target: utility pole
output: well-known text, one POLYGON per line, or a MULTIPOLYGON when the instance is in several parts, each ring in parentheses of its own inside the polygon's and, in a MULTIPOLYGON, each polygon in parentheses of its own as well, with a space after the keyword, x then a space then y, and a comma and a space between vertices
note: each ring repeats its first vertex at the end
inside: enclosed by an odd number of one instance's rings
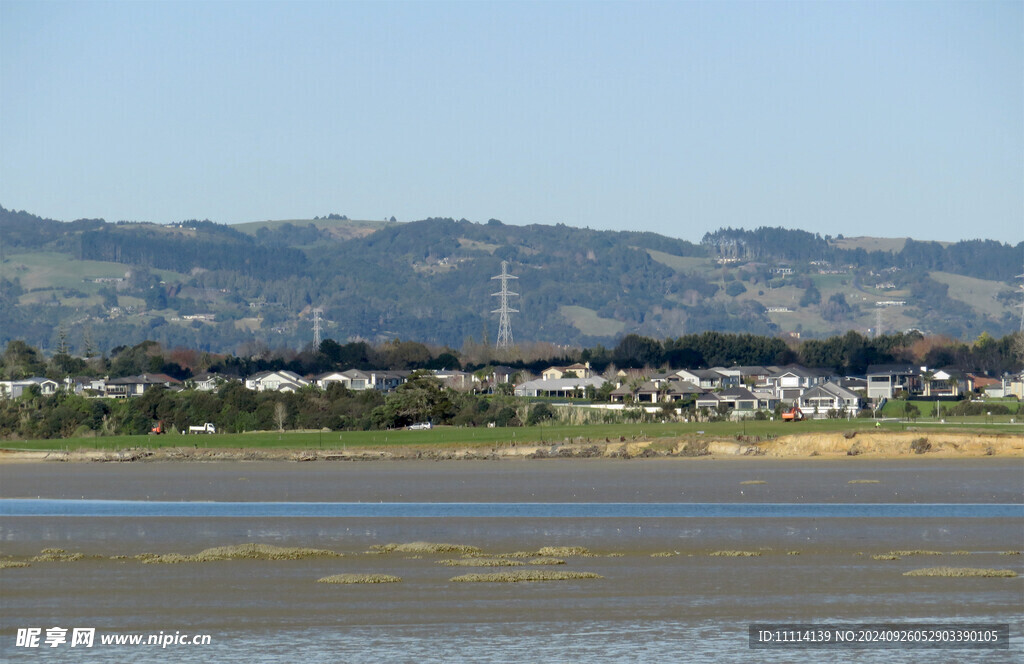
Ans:
POLYGON ((508 281, 519 277, 508 274, 508 261, 502 261, 501 266, 502 270, 501 274, 490 278, 494 280, 501 280, 501 291, 491 294, 500 298, 500 307, 491 312, 500 314, 498 334, 496 348, 509 348, 514 344, 509 315, 511 313, 518 313, 518 311, 509 307, 508 300, 509 296, 518 296, 519 294, 508 290, 508 281))

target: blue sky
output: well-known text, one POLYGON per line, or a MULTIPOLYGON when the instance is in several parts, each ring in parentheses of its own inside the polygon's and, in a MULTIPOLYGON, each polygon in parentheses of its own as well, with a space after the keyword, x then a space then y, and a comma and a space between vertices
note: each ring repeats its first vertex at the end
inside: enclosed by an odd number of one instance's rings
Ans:
POLYGON ((899 236, 944 240, 989 238, 1016 243, 1024 239, 1024 2, 629 2, 306 3, 302 2, 0 2, 0 7, 0 205, 58 219, 91 218, 169 222, 199 217, 226 223, 341 213, 353 218, 414 220, 432 216, 657 232, 693 240, 721 226, 779 225, 827 234, 899 236))

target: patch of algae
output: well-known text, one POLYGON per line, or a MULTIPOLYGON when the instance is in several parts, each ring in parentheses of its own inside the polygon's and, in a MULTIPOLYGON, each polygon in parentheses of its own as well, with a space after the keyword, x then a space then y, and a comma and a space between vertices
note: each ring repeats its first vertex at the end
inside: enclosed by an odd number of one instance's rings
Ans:
POLYGON ((543 556, 560 557, 583 556, 590 556, 594 555, 586 547, 580 546, 547 546, 539 549, 536 555, 543 556))
POLYGON ((336 584, 371 584, 394 583, 402 581, 401 577, 382 574, 338 574, 317 579, 317 583, 336 584))
POLYGON ((40 554, 29 559, 32 562, 71 562, 81 560, 87 557, 86 555, 78 552, 73 553, 69 553, 62 549, 56 548, 47 548, 41 550, 40 554))
POLYGON ((725 550, 723 551, 715 551, 708 554, 709 556, 722 557, 757 557, 761 556, 761 552, 749 551, 725 550))
POLYGON ((247 559, 256 560, 294 560, 321 557, 342 557, 343 554, 328 550, 294 547, 282 547, 264 544, 249 543, 245 544, 208 548, 196 554, 183 554, 175 553, 161 554, 143 553, 134 558, 145 564, 172 564, 194 562, 206 562, 247 559))
POLYGON ((450 581, 455 582, 513 583, 522 582, 534 582, 605 578, 595 573, 584 572, 541 570, 528 570, 520 571, 514 571, 485 574, 468 574, 451 578, 450 581))
POLYGON ((935 568, 924 568, 905 572, 903 576, 957 577, 998 577, 1009 578, 1016 577, 1017 573, 1011 570, 1003 570, 978 568, 933 567, 935 568))
POLYGON ((396 552, 418 554, 454 553, 463 554, 476 554, 481 553, 481 548, 469 545, 418 541, 406 543, 392 543, 381 545, 374 545, 370 547, 371 551, 382 553, 396 552))
POLYGON ((437 564, 454 567, 455 566, 480 567, 502 567, 521 566, 525 564, 522 561, 499 558, 465 558, 461 559, 453 559, 439 560, 437 564))
POLYGON ((550 565, 562 565, 567 562, 563 559, 552 557, 538 557, 527 561, 531 565, 537 565, 541 566, 550 565))

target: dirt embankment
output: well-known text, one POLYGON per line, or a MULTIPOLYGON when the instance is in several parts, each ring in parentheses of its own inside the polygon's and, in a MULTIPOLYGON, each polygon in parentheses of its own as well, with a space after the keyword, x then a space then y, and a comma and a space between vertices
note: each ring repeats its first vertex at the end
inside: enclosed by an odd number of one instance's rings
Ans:
POLYGON ((784 457, 821 456, 858 456, 891 457, 921 454, 950 457, 1003 456, 1024 457, 1024 435, 951 433, 924 431, 902 432, 859 432, 854 435, 836 433, 783 436, 757 445, 766 455, 784 457))
POLYGON ((919 455, 946 457, 972 457, 991 456, 1024 458, 1024 435, 983 434, 911 431, 901 432, 812 433, 788 435, 764 441, 744 439, 716 439, 700 436, 680 438, 604 443, 576 443, 490 447, 389 447, 337 450, 227 449, 164 448, 154 450, 134 449, 119 451, 84 450, 71 452, 53 451, 0 451, 0 463, 31 462, 106 462, 258 460, 328 461, 403 460, 473 460, 583 458, 720 457, 753 456, 788 457, 901 457, 919 455))

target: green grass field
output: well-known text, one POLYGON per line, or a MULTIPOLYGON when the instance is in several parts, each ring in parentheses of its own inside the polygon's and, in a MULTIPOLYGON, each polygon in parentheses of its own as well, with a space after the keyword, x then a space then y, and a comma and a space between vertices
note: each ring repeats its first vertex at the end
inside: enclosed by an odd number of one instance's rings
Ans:
POLYGON ((651 249, 646 249, 649 256, 656 261, 665 265, 670 268, 679 272, 692 272, 697 271, 708 272, 714 269, 714 265, 708 257, 682 257, 651 249))
POLYGON ((984 316, 998 320, 1006 311, 1006 307, 997 300, 997 294, 1007 286, 999 282, 980 279, 938 271, 930 272, 931 278, 949 286, 948 296, 965 303, 984 316))
POLYGON ((289 220, 273 220, 246 222, 231 225, 235 230, 252 235, 262 228, 274 229, 289 224, 296 226, 307 226, 312 224, 318 228, 336 232, 341 236, 348 237, 361 236, 384 227, 394 222, 369 220, 309 219, 291 219, 289 220))
MULTIPOLYGON (((406 446, 441 447, 491 447, 518 444, 548 444, 592 442, 670 439, 692 436, 727 438, 742 436, 765 439, 795 433, 862 431, 876 431, 875 421, 870 419, 817 420, 794 423, 767 421, 700 423, 669 422, 665 423, 560 425, 506 428, 477 428, 437 427, 432 430, 260 432, 237 434, 200 435, 128 436, 47 440, 3 441, 0 448, 18 450, 119 450, 131 448, 173 448, 188 447, 234 449, 333 449, 406 446)), ((913 424, 892 420, 882 422, 881 430, 902 431, 916 426, 929 431, 941 426, 946 431, 964 430, 1024 434, 1024 424, 1009 424, 1010 416, 993 417, 988 424, 983 417, 958 418, 943 425, 922 418, 913 424)))
POLYGON ((905 245, 907 238, 879 238, 862 236, 860 237, 845 237, 842 239, 833 240, 831 244, 836 247, 843 249, 856 249, 861 248, 868 252, 877 251, 887 251, 895 253, 901 251, 905 245))
MULTIPOLYGON (((955 406, 955 402, 941 402, 921 400, 913 400, 909 401, 919 409, 921 417, 934 419, 937 405, 938 405, 941 417, 950 420, 949 410, 955 406)), ((989 419, 993 421, 1007 421, 1011 418, 1016 419, 1020 412, 1020 403, 1011 398, 981 402, 1004 406, 1010 411, 1010 415, 993 416, 989 419)), ((903 417, 903 401, 891 400, 886 402, 881 414, 884 417, 903 417)), ((985 416, 973 416, 966 419, 985 421, 985 416)), ((959 422, 962 418, 958 415, 952 418, 959 422)))
POLYGON ((559 307, 559 311, 565 319, 582 332, 586 334, 598 336, 614 336, 620 333, 625 327, 625 323, 614 319, 602 318, 593 309, 577 306, 566 305, 559 307))
MULTIPOLYGON (((38 288, 73 288, 90 294, 101 286, 83 280, 101 277, 122 277, 133 268, 128 265, 119 263, 74 259, 71 255, 53 252, 33 252, 11 255, 4 259, 4 272, 9 278, 18 277, 26 290, 38 288)), ((168 281, 178 281, 188 278, 184 275, 167 270, 151 269, 151 272, 168 281)))

